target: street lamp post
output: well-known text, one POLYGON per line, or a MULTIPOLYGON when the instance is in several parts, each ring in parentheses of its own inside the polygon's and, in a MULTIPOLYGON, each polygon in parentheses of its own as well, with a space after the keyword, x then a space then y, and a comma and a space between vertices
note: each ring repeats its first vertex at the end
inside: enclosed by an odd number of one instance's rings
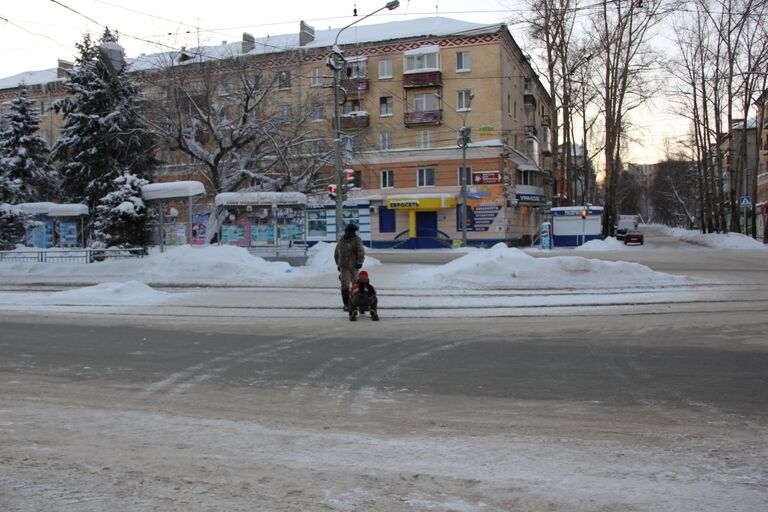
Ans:
POLYGON ((390 0, 382 7, 358 19, 339 30, 335 38, 331 52, 326 61, 327 66, 333 71, 334 111, 335 134, 334 145, 334 178, 336 185, 335 207, 336 215, 336 240, 340 239, 343 228, 343 195, 342 191, 344 186, 342 172, 342 147, 339 106, 339 84, 341 72, 344 68, 345 61, 342 50, 337 46, 339 37, 344 30, 385 9, 393 10, 399 7, 399 0, 390 0))

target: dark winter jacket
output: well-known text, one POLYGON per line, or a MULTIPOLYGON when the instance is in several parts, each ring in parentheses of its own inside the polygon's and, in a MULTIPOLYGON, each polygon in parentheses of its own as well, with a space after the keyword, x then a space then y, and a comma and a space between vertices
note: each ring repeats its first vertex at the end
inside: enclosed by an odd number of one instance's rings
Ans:
POLYGON ((347 232, 337 243, 334 256, 336 264, 338 268, 359 268, 363 264, 365 256, 365 250, 361 238, 353 232, 347 232))

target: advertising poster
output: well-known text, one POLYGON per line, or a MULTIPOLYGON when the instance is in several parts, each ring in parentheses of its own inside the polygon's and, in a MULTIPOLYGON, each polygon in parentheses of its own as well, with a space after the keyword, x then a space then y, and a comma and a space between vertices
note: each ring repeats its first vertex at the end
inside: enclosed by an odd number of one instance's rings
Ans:
POLYGON ((192 223, 193 223, 192 240, 192 245, 201 245, 205 244, 207 232, 207 227, 210 216, 211 215, 210 208, 206 208, 206 210, 201 210, 193 212, 192 223))
POLYGON ((61 247, 78 247, 78 224, 75 222, 60 222, 59 227, 59 235, 61 247))
POLYGON ((274 240, 274 230, 272 224, 262 224, 260 225, 251 225, 250 229, 251 235, 251 243, 259 242, 264 243, 272 243, 274 240))
POLYGON ((221 228, 222 238, 222 243, 237 244, 241 244, 245 239, 245 233, 244 226, 240 225, 226 225, 221 228))
MULTIPOLYGON (((504 198, 503 193, 504 189, 503 185, 479 185, 469 187, 468 194, 467 208, 468 212, 468 220, 467 231, 487 232, 495 220, 501 210, 504 203, 504 198)), ((460 214, 457 218, 457 228, 460 229, 460 214)), ((489 175, 494 173, 484 173, 482 174, 489 175)))

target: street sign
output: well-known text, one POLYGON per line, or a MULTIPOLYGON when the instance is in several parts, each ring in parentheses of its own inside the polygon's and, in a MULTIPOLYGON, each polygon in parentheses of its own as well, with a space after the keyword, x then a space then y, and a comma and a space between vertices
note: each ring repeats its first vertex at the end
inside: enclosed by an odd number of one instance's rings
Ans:
POLYGON ((472 174, 472 184, 497 184, 501 183, 501 172, 476 172, 472 174))
POLYGON ((750 208, 752 205, 750 196, 741 196, 739 201, 740 203, 740 207, 743 208, 750 208))

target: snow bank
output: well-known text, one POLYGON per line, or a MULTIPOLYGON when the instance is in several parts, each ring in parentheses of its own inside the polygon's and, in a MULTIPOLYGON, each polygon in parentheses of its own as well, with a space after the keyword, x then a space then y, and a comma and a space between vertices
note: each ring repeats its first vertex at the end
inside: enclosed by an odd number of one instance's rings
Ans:
POLYGON ((629 247, 622 242, 613 237, 608 237, 603 240, 593 239, 580 246, 574 248, 574 251, 596 252, 603 251, 613 251, 636 250, 636 247, 629 247))
MULTIPOLYGON (((305 267, 298 269, 302 271, 321 272, 338 272, 334 258, 335 244, 323 242, 319 242, 308 250, 308 258, 305 267)), ((372 256, 366 255, 364 264, 364 268, 367 268, 381 265, 380 261, 372 256)))
POLYGON ((488 250, 474 252, 439 267, 422 269, 413 272, 406 278, 421 286, 473 288, 545 287, 559 287, 580 286, 656 284, 663 282, 674 282, 683 279, 678 277, 656 272, 645 266, 636 263, 624 262, 612 262, 575 256, 565 256, 538 258, 529 255, 521 250, 507 247, 501 243, 488 250))
POLYGON ((759 241, 739 233, 704 233, 694 230, 687 230, 679 228, 673 228, 662 225, 651 225, 649 226, 661 231, 665 234, 679 239, 686 242, 697 244, 717 249, 756 250, 768 250, 768 246, 759 241))
POLYGON ((41 305, 95 305, 99 306, 112 305, 142 305, 158 303, 167 299, 171 294, 164 292, 157 291, 143 283, 136 281, 105 283, 77 289, 51 293, 11 294, 0 294, 0 302, 18 304, 41 305))

